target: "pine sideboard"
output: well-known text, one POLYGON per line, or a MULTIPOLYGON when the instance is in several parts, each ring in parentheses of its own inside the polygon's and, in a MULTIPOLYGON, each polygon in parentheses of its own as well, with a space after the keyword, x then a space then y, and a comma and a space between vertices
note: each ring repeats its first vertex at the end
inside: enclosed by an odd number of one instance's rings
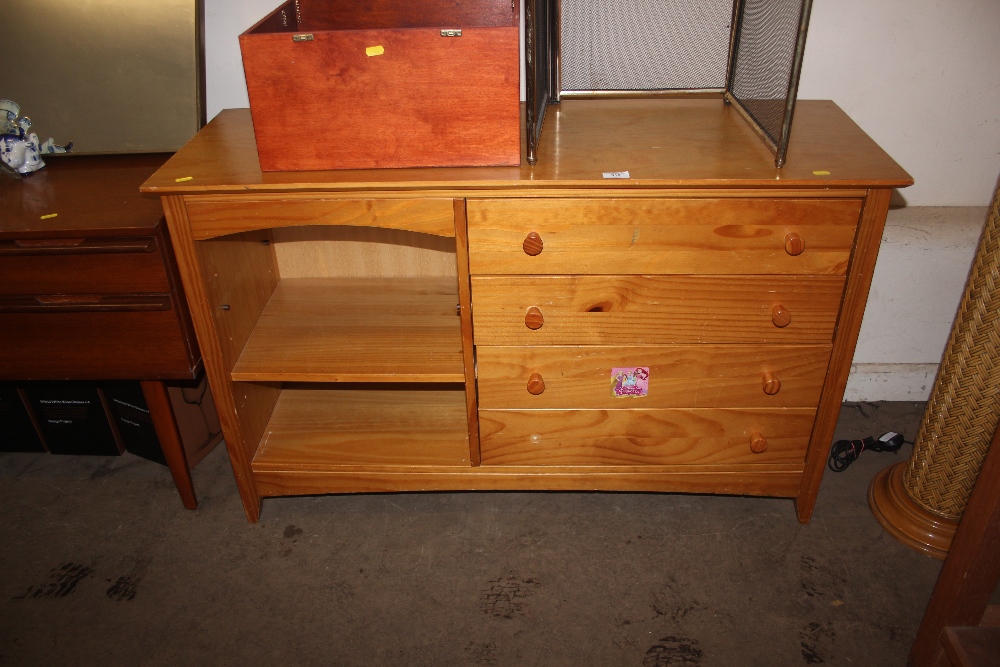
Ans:
MULTIPOLYGON (((143 191, 160 195, 247 518, 258 521, 263 497, 328 493, 522 489, 716 493, 794 498, 799 521, 811 518, 841 404, 893 188, 911 185, 912 179, 831 101, 802 101, 798 106, 786 165, 781 170, 748 125, 719 99, 568 100, 550 110, 535 166, 288 172, 261 172, 248 109, 223 111, 143 185, 143 191), (635 383, 628 392, 614 391, 622 372, 635 383)), ((288 151, 308 138, 289 136, 288 151)))

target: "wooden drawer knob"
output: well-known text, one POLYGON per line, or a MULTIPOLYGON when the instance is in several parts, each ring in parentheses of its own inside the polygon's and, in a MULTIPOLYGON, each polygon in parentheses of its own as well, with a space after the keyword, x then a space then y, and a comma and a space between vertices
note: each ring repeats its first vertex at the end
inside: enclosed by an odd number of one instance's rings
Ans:
POLYGON ((527 310, 524 321, 527 328, 534 330, 536 330, 542 327, 544 323, 544 318, 542 312, 536 307, 532 306, 527 310))
POLYGON ((530 375, 527 384, 527 389, 530 394, 537 395, 541 394, 545 389, 545 384, 542 376, 538 373, 534 373, 530 375))
POLYGON ((790 232, 784 238, 786 251, 789 255, 794 256, 800 255, 805 250, 805 242, 803 238, 796 233, 790 232))
POLYGON ((763 453, 767 448, 767 442, 763 435, 758 432, 752 432, 750 446, 752 452, 757 453, 763 453))
POLYGON ((781 383, 779 379, 771 372, 765 372, 762 379, 764 393, 768 395, 775 395, 780 391, 781 383))
POLYGON ((783 328, 789 325, 793 319, 791 315, 782 305, 778 304, 773 306, 772 311, 772 322, 776 328, 783 328))
POLYGON ((543 251, 543 242, 540 236, 537 232, 531 231, 525 238, 522 245, 525 254, 532 256, 537 256, 543 251))

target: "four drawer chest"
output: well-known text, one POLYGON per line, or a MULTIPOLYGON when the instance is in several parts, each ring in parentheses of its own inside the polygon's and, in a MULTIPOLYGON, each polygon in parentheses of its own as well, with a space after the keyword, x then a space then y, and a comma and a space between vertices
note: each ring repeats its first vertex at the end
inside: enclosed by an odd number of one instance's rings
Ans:
POLYGON ((723 493, 794 498, 800 522, 811 517, 845 388, 892 190, 912 184, 909 176, 831 102, 799 102, 786 167, 776 170, 772 156, 735 111, 716 99, 568 100, 550 110, 535 166, 264 173, 260 170, 249 111, 224 111, 144 184, 143 192, 160 194, 247 517, 256 522, 264 496, 389 491, 528 489, 723 493))

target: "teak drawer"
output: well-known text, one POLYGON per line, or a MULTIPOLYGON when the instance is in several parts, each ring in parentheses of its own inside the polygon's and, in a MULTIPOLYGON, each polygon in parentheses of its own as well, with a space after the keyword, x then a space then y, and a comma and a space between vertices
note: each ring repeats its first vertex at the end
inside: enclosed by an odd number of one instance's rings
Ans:
POLYGON ((478 345, 616 345, 639 344, 771 342, 827 344, 831 342, 845 278, 833 276, 800 277, 790 276, 532 276, 471 277, 475 336, 478 345), (785 316, 791 322, 779 327, 785 316))
POLYGON ((124 293, 166 293, 172 290, 156 237, 112 237, 107 238, 43 239, 24 239, 0 241, 0 294, 17 295, 124 293))
POLYGON ((104 304, 105 310, 86 310, 84 304, 53 301, 30 310, 19 307, 18 300, 0 298, 0 377, 28 380, 61 379, 132 379, 139 377, 190 377, 199 359, 178 315, 177 308, 169 295, 137 295, 116 300, 117 304, 104 304), (17 354, 4 353, 15 349, 17 354))
POLYGON ((579 274, 657 273, 668 274, 845 274, 862 203, 856 199, 550 199, 468 200, 470 271, 474 274, 579 274))
POLYGON ((679 345, 656 347, 584 347, 580 346, 516 347, 478 346, 477 351, 477 379, 480 409, 538 408, 579 408, 583 409, 699 407, 814 407, 820 398, 831 350, 830 346, 679 345), (638 367, 648 369, 646 396, 623 397, 614 395, 615 369, 634 369, 638 367))
POLYGON ((802 463, 812 429, 815 408, 788 408, 771 410, 709 409, 557 410, 479 411, 482 465, 630 465, 802 463), (764 451, 754 452, 751 445, 757 437, 763 437, 764 451))

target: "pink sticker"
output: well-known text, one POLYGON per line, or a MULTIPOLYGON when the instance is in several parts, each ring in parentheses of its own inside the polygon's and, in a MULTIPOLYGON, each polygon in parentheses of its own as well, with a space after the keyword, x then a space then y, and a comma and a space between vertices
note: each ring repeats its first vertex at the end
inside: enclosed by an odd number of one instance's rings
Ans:
POLYGON ((642 397, 648 395, 649 367, 630 367, 626 368, 611 368, 611 395, 618 398, 627 397, 642 397))

